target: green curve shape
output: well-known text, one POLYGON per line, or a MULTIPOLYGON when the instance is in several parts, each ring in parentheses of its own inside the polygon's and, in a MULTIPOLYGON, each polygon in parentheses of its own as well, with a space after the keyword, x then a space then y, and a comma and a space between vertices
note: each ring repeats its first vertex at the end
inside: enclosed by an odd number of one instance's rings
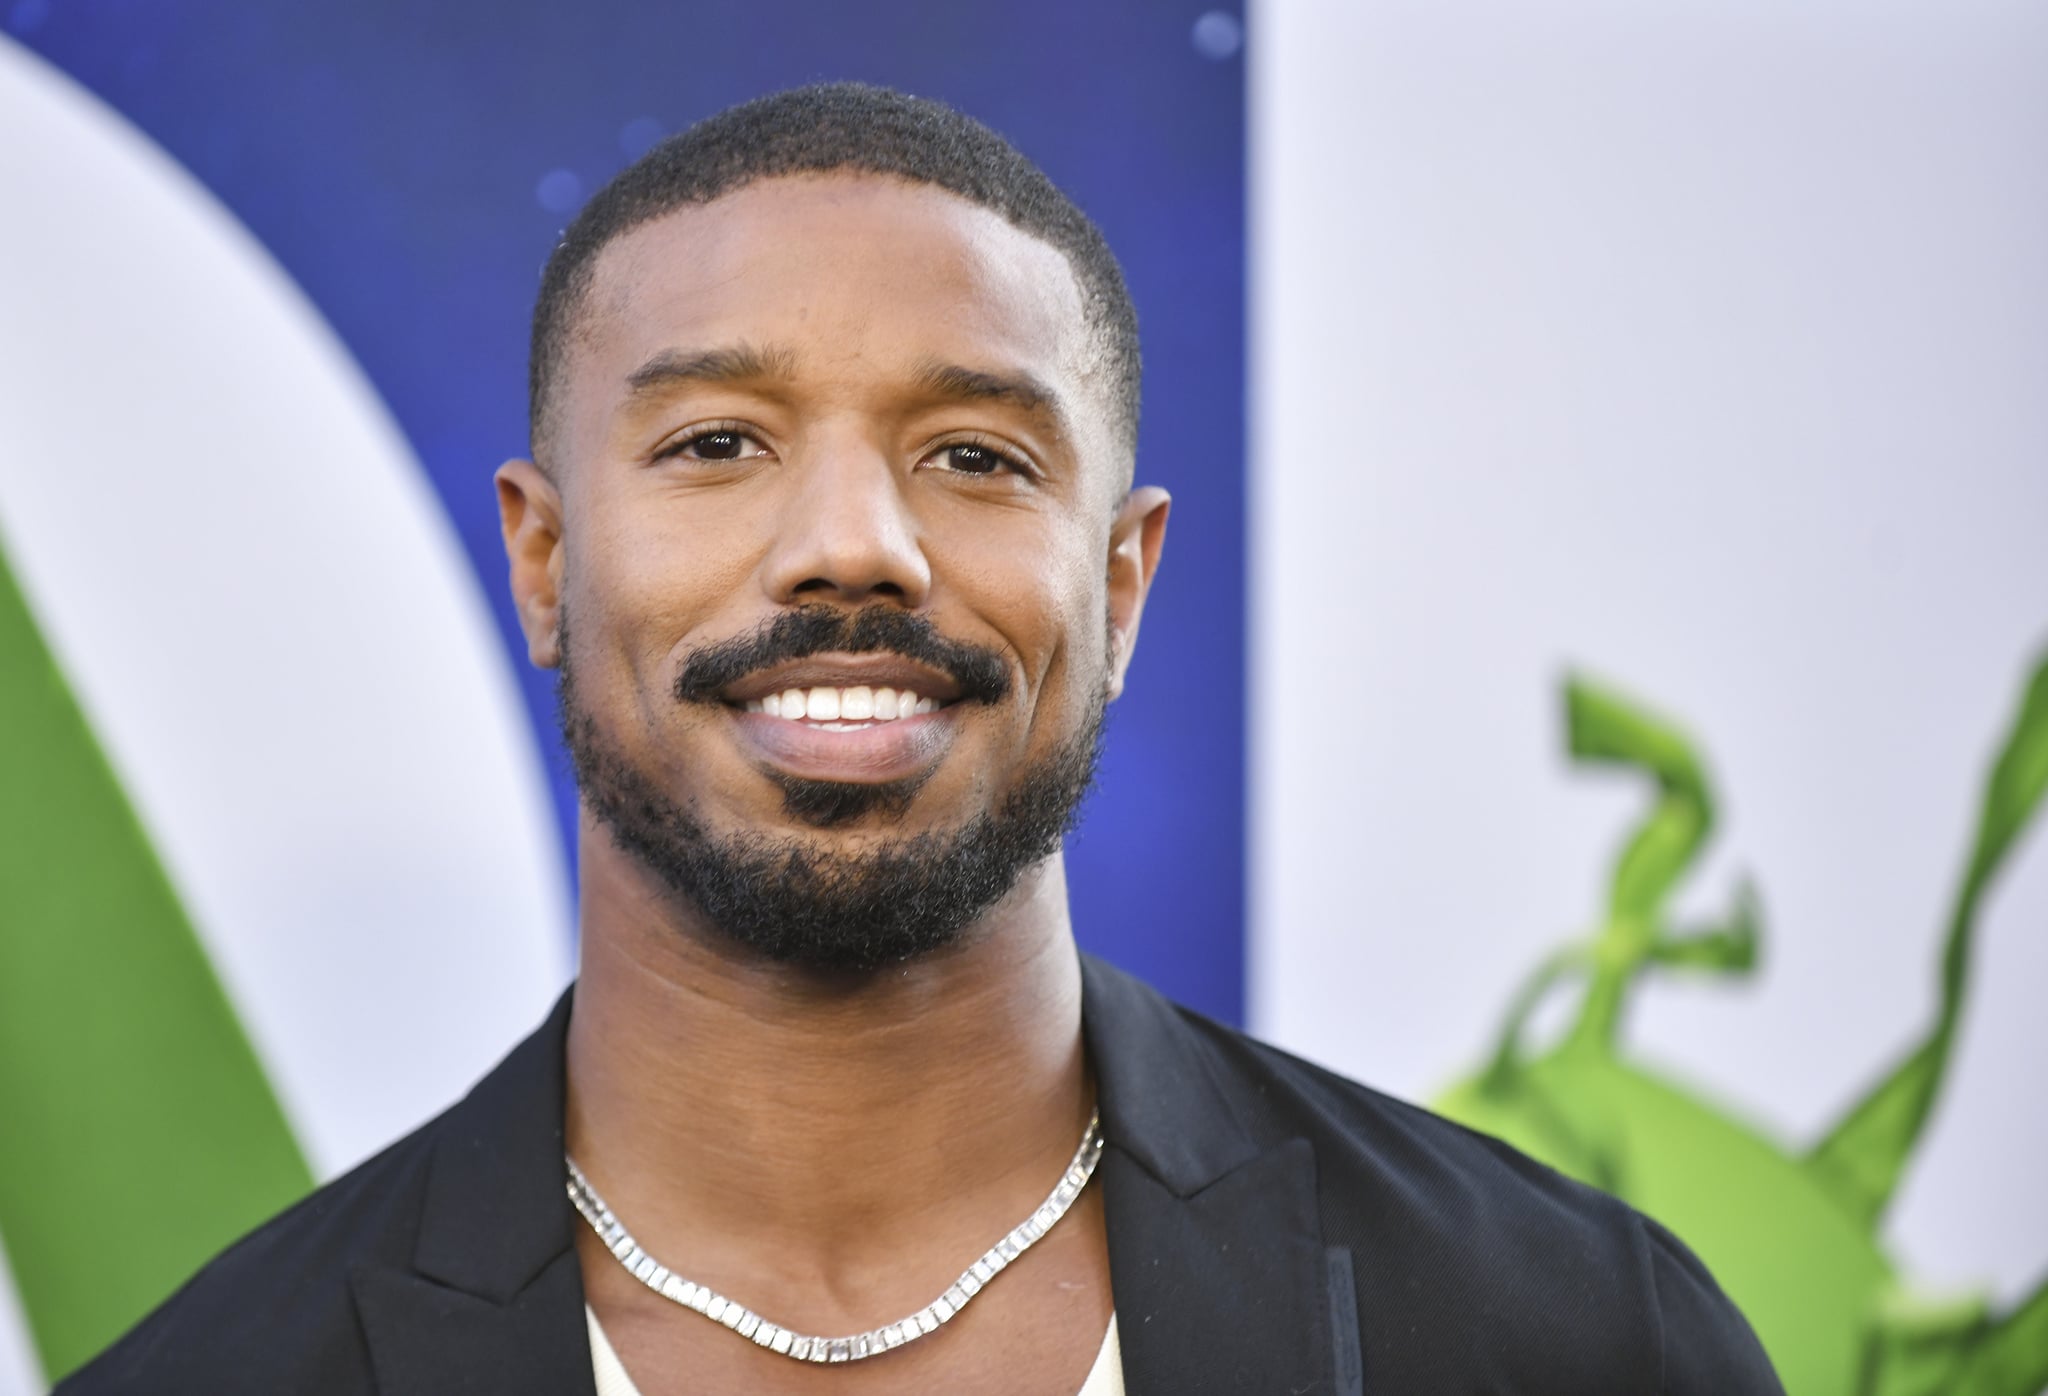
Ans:
POLYGON ((1978 1344, 1952 1379, 1943 1396, 2007 1396, 2022 1392, 2048 1392, 2048 1281, 2044 1283, 1978 1344))
MULTIPOLYGON (((1573 1035, 1586 1044, 1614 1047, 1629 990, 1645 962, 1657 957, 1673 938, 1662 917, 1665 901, 1697 859, 1714 826, 1715 811, 1709 786, 1691 743, 1678 730, 1617 693, 1576 674, 1567 680, 1565 695, 1568 749, 1578 764, 1613 764, 1653 775, 1657 785, 1656 798, 1617 859, 1610 884, 1607 926, 1589 950, 1587 995, 1573 1035)), ((1691 948, 1711 956, 1711 939, 1691 948)))
POLYGON ((2048 789, 2048 653, 2036 662, 2014 721, 1986 782, 1971 854, 1950 915, 1941 963, 1940 1006, 1935 1025, 1892 1073, 1846 1113, 1811 1152, 1807 1165, 1874 1225, 1883 1216, 1930 1115, 1947 1068, 1966 993, 1978 906, 2002 863, 2039 808, 2048 789))
POLYGON ((50 1376, 61 1376, 94 1355, 178 1286, 209 1255, 310 1189, 313 1177, 254 1049, 150 841, 37 625, 0 549, 0 966, 0 1112, 7 1143, 0 1151, 0 1237, 39 1357, 50 1376))
POLYGON ((1688 869, 1712 824, 1712 802, 1701 764, 1680 732, 1610 691, 1574 678, 1566 687, 1571 752, 1577 759, 1634 766, 1657 780, 1656 800, 1618 862, 1605 925, 1545 959, 1511 1003, 1504 1030, 1486 1066, 1439 1097, 1438 1108, 1654 1215, 1695 1247, 1754 1325, 1789 1390, 1799 1396, 2035 1396, 2048 1391, 2048 1283, 2002 1315, 1981 1294, 1932 1303, 1903 1289, 1880 1240, 1879 1219, 1939 1091, 1964 997, 1977 905, 2048 795, 2048 654, 2034 663, 2016 719, 1991 768, 1971 858, 1958 893, 1942 958, 1942 1010, 1927 1038, 1809 1155, 1787 1149, 1704 1096, 1624 1060, 1615 1032, 1626 992, 1638 975, 1656 965, 1745 974, 1754 967, 1760 935, 1754 895, 1745 885, 1725 923, 1679 935, 1663 923, 1663 901, 1688 869), (1532 1056, 1523 1039, 1534 1007, 1571 977, 1587 980, 1579 1020, 1556 1049, 1532 1056))
POLYGON ((1790 1391, 1800 1396, 1856 1396, 1855 1376, 1876 1299, 1892 1282, 1892 1270, 1873 1237, 1780 1147, 1727 1112, 1702 1103, 1686 1090, 1604 1052, 1570 1045, 1530 1063, 1506 1082, 1479 1077, 1454 1087, 1434 1103, 1442 1112, 1624 1199, 1686 1239, 1742 1307, 1790 1391))

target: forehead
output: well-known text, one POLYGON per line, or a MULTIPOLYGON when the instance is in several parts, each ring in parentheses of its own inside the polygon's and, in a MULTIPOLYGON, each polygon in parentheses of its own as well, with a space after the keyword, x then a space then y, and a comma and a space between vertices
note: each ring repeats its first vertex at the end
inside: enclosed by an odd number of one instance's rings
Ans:
POLYGON ((791 350, 797 380, 851 388, 945 363, 980 371, 1022 371, 1052 385, 1076 417, 1099 429, 1106 410, 1088 390, 1091 341, 1079 288, 1064 254, 988 209, 935 187, 875 175, 837 173, 760 180, 706 204, 677 209, 619 236, 598 255, 565 363, 569 405, 622 393, 633 370, 659 355, 743 345, 791 350))

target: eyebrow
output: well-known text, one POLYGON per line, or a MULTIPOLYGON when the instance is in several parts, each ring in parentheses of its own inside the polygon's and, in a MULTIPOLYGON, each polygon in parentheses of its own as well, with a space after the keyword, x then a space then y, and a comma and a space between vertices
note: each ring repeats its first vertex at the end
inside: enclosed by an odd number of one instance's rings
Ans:
POLYGON ((997 401, 1052 418, 1057 423, 1063 423, 1065 415, 1058 394, 1041 380, 1026 372, 998 373, 935 361, 926 361, 917 374, 915 382, 920 389, 935 396, 962 401, 997 401))
POLYGON ((636 396, 682 383, 723 383, 777 379, 786 380, 794 376, 795 354, 787 349, 762 349, 744 343, 701 351, 668 350, 657 354, 627 377, 627 384, 636 396))
MULTIPOLYGON (((636 397, 682 384, 788 381, 796 376, 797 354, 786 347, 763 348, 743 343, 704 350, 666 350, 656 354, 628 376, 627 384, 636 397)), ((1067 432, 1067 414, 1058 393, 1039 378, 1023 370, 1000 372, 972 368, 936 360, 925 360, 912 378, 917 389, 931 397, 962 402, 998 402, 1044 418, 1063 438, 1067 432)))

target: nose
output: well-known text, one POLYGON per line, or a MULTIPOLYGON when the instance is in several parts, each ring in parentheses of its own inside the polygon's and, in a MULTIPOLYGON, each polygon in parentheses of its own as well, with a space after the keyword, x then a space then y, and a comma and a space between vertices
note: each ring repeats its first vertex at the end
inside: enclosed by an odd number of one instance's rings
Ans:
POLYGON ((764 565, 764 583, 773 599, 784 604, 819 600, 858 603, 885 597, 911 609, 921 608, 930 596, 931 574, 906 493, 907 475, 871 444, 842 440, 795 463, 780 513, 776 536, 764 565))

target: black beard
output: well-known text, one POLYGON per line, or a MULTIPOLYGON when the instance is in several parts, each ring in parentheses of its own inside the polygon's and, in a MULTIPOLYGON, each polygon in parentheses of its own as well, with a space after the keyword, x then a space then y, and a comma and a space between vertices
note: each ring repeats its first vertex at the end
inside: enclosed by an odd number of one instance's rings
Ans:
MULTIPOLYGON (((1079 727, 1058 749, 1026 768, 997 811, 979 814, 960 827, 880 841, 854 853, 833 853, 802 837, 749 832, 717 836, 612 745, 577 697, 565 619, 560 642, 559 717, 582 797, 615 842, 728 937, 770 960, 814 971, 868 973, 952 945, 1030 869, 1054 853, 1075 824, 1099 762, 1107 693, 1099 689, 1079 727)), ((878 810, 900 815, 918 792, 922 779, 873 785, 782 779, 785 810, 815 827, 838 824, 878 810)), ((761 636, 776 661, 847 647, 844 633, 816 624, 800 638, 768 628, 761 636)), ((977 695, 1007 692, 1007 677, 996 669, 998 687, 961 672, 963 654, 934 651, 927 633, 909 655, 944 667, 977 695)), ((896 629, 892 622, 869 622, 870 611, 850 622, 868 650, 897 649, 878 636, 896 629)), ((679 696, 699 669, 694 656, 678 683, 679 696)), ((712 665, 730 669, 730 647, 720 646, 712 665)), ((760 667, 758 655, 731 678, 760 667)))

